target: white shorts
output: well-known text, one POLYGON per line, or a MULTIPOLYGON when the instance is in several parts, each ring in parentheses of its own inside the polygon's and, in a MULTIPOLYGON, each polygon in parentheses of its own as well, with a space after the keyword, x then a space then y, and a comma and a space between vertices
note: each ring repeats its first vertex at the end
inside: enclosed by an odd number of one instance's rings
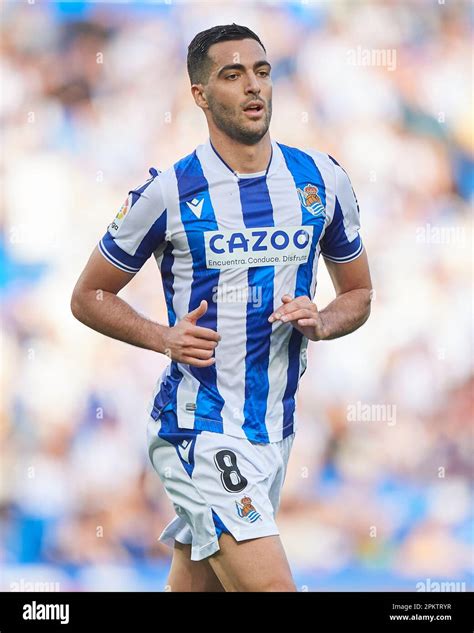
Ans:
POLYGON ((191 560, 202 560, 219 550, 218 540, 223 531, 229 533, 238 541, 279 534, 275 521, 289 457, 294 438, 294 433, 277 442, 264 444, 214 432, 183 429, 177 427, 175 412, 169 404, 163 410, 157 421, 150 417, 147 428, 150 459, 163 484, 167 494, 173 503, 177 515, 166 527, 158 539, 173 548, 175 541, 185 544, 191 544, 191 560))

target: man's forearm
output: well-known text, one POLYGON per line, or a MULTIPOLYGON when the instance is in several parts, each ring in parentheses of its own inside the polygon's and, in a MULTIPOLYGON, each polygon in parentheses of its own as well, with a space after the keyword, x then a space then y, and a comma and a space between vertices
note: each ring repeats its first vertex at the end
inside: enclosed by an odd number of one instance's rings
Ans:
POLYGON ((329 340, 344 336, 356 330, 368 319, 370 312, 371 295, 372 291, 365 289, 356 289, 339 295, 325 308, 319 312, 323 325, 324 334, 321 340, 329 340))
POLYGON ((158 324, 141 315, 122 299, 113 293, 100 290, 91 290, 81 293, 80 297, 73 297, 71 304, 72 312, 77 319, 89 327, 109 337, 143 348, 162 353, 164 348, 163 339, 163 334, 167 327, 158 324))

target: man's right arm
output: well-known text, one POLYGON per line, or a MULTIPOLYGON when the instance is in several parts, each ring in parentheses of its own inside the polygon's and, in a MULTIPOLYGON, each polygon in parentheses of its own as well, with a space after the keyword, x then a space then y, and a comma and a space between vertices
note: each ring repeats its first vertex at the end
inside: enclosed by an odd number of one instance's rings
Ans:
POLYGON ((207 303, 203 301, 200 306, 188 314, 173 327, 163 326, 141 315, 116 294, 133 278, 135 273, 128 273, 109 263, 96 248, 91 255, 75 286, 71 301, 71 309, 74 316, 87 326, 105 335, 133 345, 164 354, 177 361, 199 367, 211 366, 215 361, 213 354, 220 337, 216 332, 210 329, 197 326, 196 321, 207 311, 207 303))

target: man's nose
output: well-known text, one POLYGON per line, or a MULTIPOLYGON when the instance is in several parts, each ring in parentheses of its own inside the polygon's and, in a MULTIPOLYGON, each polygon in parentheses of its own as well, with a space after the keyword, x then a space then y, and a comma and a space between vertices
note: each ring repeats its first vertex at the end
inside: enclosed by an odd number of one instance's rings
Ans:
POLYGON ((259 94, 261 90, 260 86, 257 80, 255 73, 251 72, 250 71, 247 75, 247 80, 245 89, 246 93, 250 93, 259 94))

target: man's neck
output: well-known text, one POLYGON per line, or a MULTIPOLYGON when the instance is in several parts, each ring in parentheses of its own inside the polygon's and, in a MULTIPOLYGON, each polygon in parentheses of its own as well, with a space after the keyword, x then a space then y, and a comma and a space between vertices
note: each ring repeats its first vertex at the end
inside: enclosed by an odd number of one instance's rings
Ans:
POLYGON ((212 130, 210 133, 210 139, 213 146, 219 155, 232 170, 240 174, 261 172, 266 170, 269 164, 272 152, 270 135, 268 131, 260 141, 254 145, 247 145, 240 143, 229 137, 220 130, 212 130))

